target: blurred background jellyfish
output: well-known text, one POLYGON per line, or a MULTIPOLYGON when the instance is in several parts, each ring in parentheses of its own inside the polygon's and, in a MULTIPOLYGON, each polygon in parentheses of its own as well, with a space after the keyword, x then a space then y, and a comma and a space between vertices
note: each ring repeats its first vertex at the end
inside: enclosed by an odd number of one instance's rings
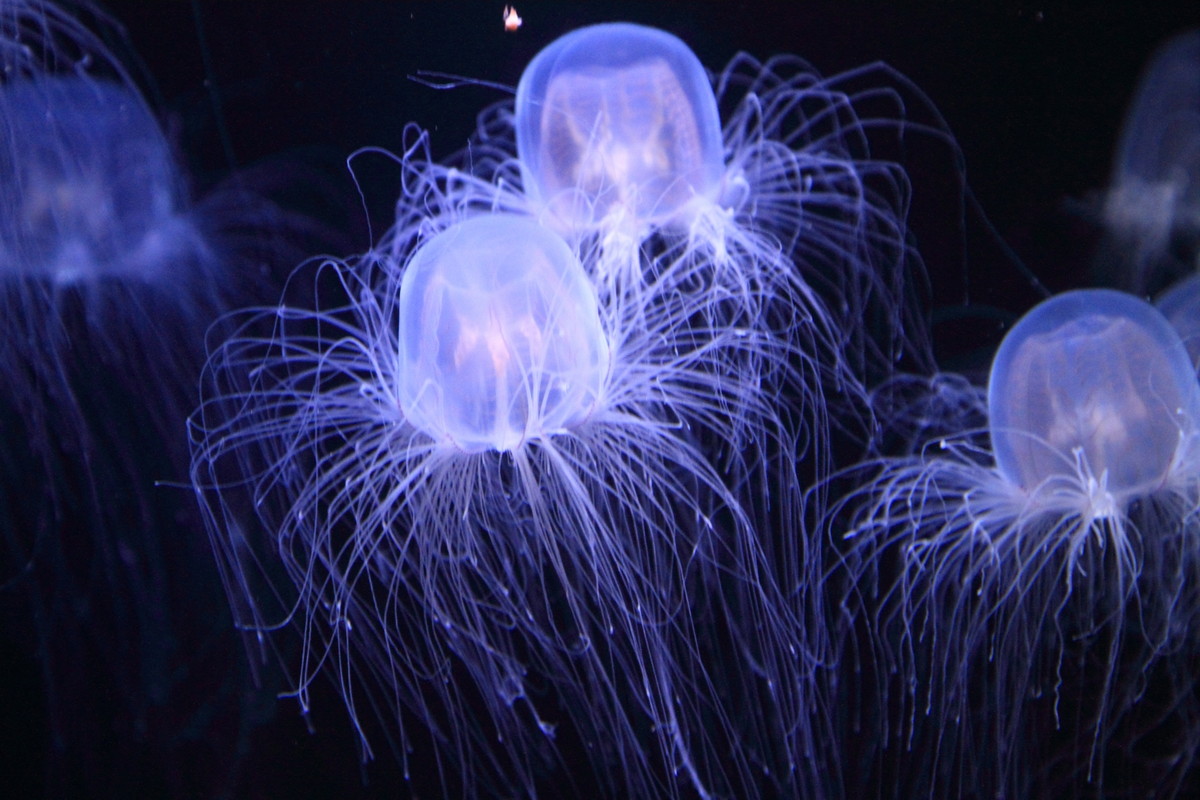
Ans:
POLYGON ((1096 258, 1106 280, 1136 292, 1159 293, 1155 303, 1180 334, 1195 364, 1200 364, 1200 243, 1200 31, 1194 30, 1172 37, 1155 52, 1140 79, 1137 92, 1125 118, 1103 211, 1105 234, 1096 258))
MULTIPOLYGON (((428 217, 416 210, 375 250, 350 265, 327 261, 300 269, 292 284, 318 287, 316 308, 289 302, 245 315, 246 327, 211 351, 200 410, 192 418, 193 476, 239 625, 267 646, 293 628, 305 644, 292 678, 303 710, 321 670, 331 672, 369 757, 373 715, 395 747, 413 789, 488 795, 629 796, 821 794, 830 778, 815 769, 806 676, 813 667, 800 620, 776 586, 761 535, 765 510, 742 505, 739 481, 756 461, 786 462, 796 445, 757 376, 732 371, 725 351, 753 349, 780 372, 790 371, 787 341, 732 328, 699 329, 694 321, 722 290, 678 284, 688 276, 665 271, 653 279, 615 281, 600 293, 574 250, 552 230, 525 216, 502 213, 428 217), (714 458, 707 446, 719 439, 744 445, 714 458), (275 326, 268 337, 249 333, 264 319, 275 326)), ((797 505, 781 494, 774 513, 797 505)))
MULTIPOLYGON (((2 0, 0 9, 0 368, 6 390, 0 395, 0 537, 0 595, 14 676, 35 672, 42 713, 12 716, 9 741, 21 742, 35 758, 14 753, 14 787, 30 780, 29 794, 139 794, 225 793, 231 791, 256 701, 245 666, 236 666, 237 642, 221 626, 222 590, 204 546, 203 523, 175 491, 154 488, 157 480, 177 480, 188 474, 185 421, 203 360, 203 333, 227 302, 253 298, 276 240, 266 231, 253 245, 241 236, 277 217, 270 206, 238 188, 218 190, 193 207, 170 146, 117 50, 128 49, 116 23, 87 4, 56 4, 42 0, 2 0), (216 718, 234 722, 230 736, 209 740, 204 734, 216 718)), ((13 680, 11 700, 29 706, 27 684, 13 680)))
POLYGON ((899 689, 882 693, 894 720, 885 734, 900 753, 896 774, 875 777, 898 796, 974 793, 989 796, 1053 796, 1116 795, 1153 785, 1163 797, 1179 793, 1200 745, 1191 668, 1200 633, 1196 617, 1200 599, 1200 384, 1180 338, 1158 311, 1138 298, 1109 290, 1080 290, 1052 297, 1027 314, 1005 337, 993 362, 986 395, 955 380, 936 384, 944 398, 928 406, 986 408, 987 428, 934 437, 915 455, 871 462, 857 472, 866 482, 840 500, 830 522, 833 533, 845 535, 853 589, 845 607, 871 616, 878 681, 895 672, 899 689))
POLYGON ((1161 46, 1146 66, 1123 125, 1102 213, 1106 234, 1098 255, 1098 265, 1106 281, 1130 291, 1158 292, 1169 282, 1200 268, 1200 31, 1194 30, 1176 36, 1161 46))

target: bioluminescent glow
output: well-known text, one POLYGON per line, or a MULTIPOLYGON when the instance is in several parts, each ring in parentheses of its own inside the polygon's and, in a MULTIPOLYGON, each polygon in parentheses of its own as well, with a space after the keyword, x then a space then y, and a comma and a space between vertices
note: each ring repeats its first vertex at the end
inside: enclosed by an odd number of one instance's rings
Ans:
POLYGON ((594 292, 577 258, 559 237, 529 221, 498 216, 471 219, 438 235, 419 250, 404 272, 397 321, 401 337, 396 389, 404 416, 428 437, 467 453, 514 450, 528 438, 542 439, 583 423, 599 403, 609 368, 609 346, 602 328, 594 292))
MULTIPOLYGON (((855 595, 866 598, 881 663, 899 671, 907 719, 894 735, 907 746, 937 755, 914 779, 934 795, 970 780, 986 794, 1024 794, 1033 786, 1105 785, 1105 750, 1111 734, 1147 689, 1141 678, 1155 668, 1172 675, 1173 656, 1195 646, 1199 531, 1195 512, 1200 496, 1200 384, 1180 338, 1159 312, 1139 298, 1108 290, 1083 290, 1052 297, 1031 311, 1007 334, 994 359, 986 394, 988 429, 939 437, 914 456, 883 460, 864 466, 865 485, 839 503, 830 526, 845 536, 855 595), (1077 751, 1054 775, 1037 775, 1028 766, 1056 736, 1073 740, 1077 751), (881 577, 881 565, 897 558, 900 572, 894 580, 881 577), (1085 696, 1062 697, 1063 684, 1088 686, 1085 696)), ((940 382, 937 390, 960 394, 942 405, 984 404, 983 394, 960 383, 940 382)))

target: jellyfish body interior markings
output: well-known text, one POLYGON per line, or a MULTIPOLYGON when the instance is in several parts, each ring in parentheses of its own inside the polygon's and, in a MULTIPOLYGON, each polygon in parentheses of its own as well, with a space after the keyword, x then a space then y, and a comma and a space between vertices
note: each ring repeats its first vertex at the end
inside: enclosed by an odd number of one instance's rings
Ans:
POLYGON ((9 83, 0 94, 0 112, 7 123, 0 130, 0 180, 10 194, 0 224, 0 257, 7 273, 47 278, 62 284, 106 278, 153 280, 170 259, 172 228, 185 232, 187 224, 177 219, 178 195, 177 172, 164 138, 140 97, 124 85, 72 75, 35 78, 9 83))
POLYGON ((609 347, 601 326, 595 295, 576 256, 558 236, 529 219, 498 215, 467 220, 439 234, 420 249, 406 268, 400 290, 400 358, 398 391, 405 416, 427 435, 469 453, 490 449, 511 450, 530 438, 546 437, 583 421, 599 401, 608 371, 609 347))

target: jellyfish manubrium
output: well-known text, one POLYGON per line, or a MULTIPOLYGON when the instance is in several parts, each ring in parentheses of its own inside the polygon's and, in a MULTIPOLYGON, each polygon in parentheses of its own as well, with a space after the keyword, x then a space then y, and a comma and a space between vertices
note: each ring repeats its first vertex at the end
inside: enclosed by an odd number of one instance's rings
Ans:
POLYGON ((0 455, 0 591, 13 608, 11 636, 37 665, 45 695, 49 738, 43 769, 50 795, 85 794, 103 785, 115 792, 171 792, 197 750, 221 764, 205 766, 206 787, 227 792, 240 742, 201 743, 204 713, 239 715, 248 696, 237 669, 198 691, 192 673, 222 658, 221 593, 197 514, 153 483, 186 476, 188 460, 182 433, 203 359, 203 333, 235 291, 228 272, 240 262, 219 236, 228 207, 218 198, 201 207, 188 206, 184 181, 164 134, 129 73, 103 43, 122 40, 114 22, 85 4, 62 6, 40 0, 6 0, 0 4, 0 371, 0 426, 5 444, 0 455))
MULTIPOLYGON (((1180 338, 1157 310, 1138 298, 1109 290, 1083 290, 1058 295, 1033 309, 1007 334, 993 361, 986 397, 988 429, 937 438, 916 456, 886 460, 868 467, 869 483, 840 502, 835 530, 848 536, 848 561, 874 632, 882 665, 899 670, 901 690, 892 707, 905 709, 892 734, 906 754, 923 754, 897 793, 957 791, 953 787, 974 786, 983 794, 1044 795, 1110 790, 1132 774, 1169 795, 1191 763, 1198 745, 1193 718, 1177 729, 1156 732, 1151 754, 1142 754, 1136 727, 1154 718, 1149 699, 1194 716, 1184 662, 1196 646, 1200 532, 1195 515, 1200 492, 1200 384, 1180 338), (1048 757, 1056 763, 1047 773, 1032 768, 1048 757), (889 563, 900 570, 894 580, 886 577, 889 563)), ((983 406, 983 395, 971 390, 965 399, 983 406)))
POLYGON ((1100 257, 1113 263, 1109 270, 1122 278, 1123 286, 1136 291, 1157 291, 1180 274, 1200 268, 1200 50, 1200 31, 1189 31, 1168 41, 1155 53, 1140 79, 1136 95, 1126 115, 1114 160, 1113 173, 1102 211, 1107 235, 1100 257))
POLYGON ((733 328, 703 329, 695 323, 701 309, 721 296, 670 272, 597 290, 577 254, 557 233, 526 216, 498 213, 434 219, 393 232, 386 247, 349 264, 326 262, 300 268, 292 287, 318 287, 316 308, 286 299, 276 308, 247 313, 246 328, 211 351, 200 410, 192 417, 193 477, 240 626, 265 642, 294 628, 304 639, 294 692, 307 712, 312 681, 330 668, 368 755, 367 721, 378 711, 409 774, 420 780, 435 763, 440 785, 475 793, 532 795, 573 758, 592 762, 595 776, 582 787, 554 783, 554 792, 635 796, 754 791, 755 785, 816 780, 802 756, 812 749, 806 675, 812 668, 801 620, 777 587, 763 538, 767 521, 793 533, 797 506, 781 493, 770 510, 742 502, 761 464, 787 475, 797 446, 760 377, 730 371, 727 350, 752 350, 782 373, 790 371, 787 341, 733 328), (268 337, 250 334, 264 320, 274 325, 268 337))

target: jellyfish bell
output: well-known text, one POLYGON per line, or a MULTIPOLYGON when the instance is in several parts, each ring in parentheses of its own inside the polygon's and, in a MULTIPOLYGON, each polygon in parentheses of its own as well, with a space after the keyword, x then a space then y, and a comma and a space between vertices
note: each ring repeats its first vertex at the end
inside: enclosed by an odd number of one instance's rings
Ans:
POLYGON ((1134 497, 1150 494, 1170 481, 1172 471, 1180 467, 1180 447, 1192 447, 1200 426, 1200 387, 1178 334, 1155 308, 1136 298, 1116 291, 1090 290, 1064 293, 1039 305, 1009 332, 994 359, 989 383, 988 408, 996 468, 1010 483, 1030 493, 1062 477, 1099 485, 1113 500, 1107 514, 1117 514, 1134 497))
POLYGON ((166 139, 133 79, 106 42, 123 43, 117 23, 86 2, 60 4, 43 0, 16 0, 5 5, 0 21, 4 75, 0 90, 0 173, 6 193, 0 225, 0 275, 10 288, 32 282, 95 285, 102 280, 147 280, 156 267, 181 260, 198 239, 182 213, 183 182, 166 139))
POLYGON ((825 79, 801 59, 781 55, 762 63, 742 53, 711 78, 684 42, 661 30, 625 23, 593 25, 567 34, 545 47, 522 72, 514 108, 505 104, 484 112, 461 169, 497 185, 519 188, 519 197, 498 201, 510 209, 522 206, 577 247, 598 241, 598 257, 584 264, 602 283, 614 274, 654 274, 663 269, 689 268, 697 281, 721 282, 749 318, 773 316, 746 289, 758 283, 812 320, 806 327, 829 329, 818 346, 840 351, 827 357, 842 381, 853 376, 873 382, 891 374, 900 355, 931 365, 919 304, 925 268, 910 241, 907 218, 911 196, 904 165, 878 154, 912 150, 903 141, 922 134, 948 148, 957 164, 957 146, 931 103, 909 82, 885 67, 868 67, 825 79))
POLYGON ((632 227, 637 236, 652 228, 687 228, 698 207, 718 202, 724 179, 724 154, 715 96, 703 65, 680 39, 664 31, 632 24, 618 23, 586 27, 562 36, 539 53, 523 72, 516 94, 516 146, 533 206, 546 208, 552 225, 570 235, 603 227, 632 227))
POLYGON ((527 218, 492 216, 470 219, 438 234, 418 250, 405 270, 400 289, 399 312, 400 344, 397 390, 405 418, 428 435, 468 453, 489 449, 509 451, 530 438, 545 438, 583 422, 600 401, 608 369, 609 348, 600 321, 595 294, 576 256, 559 237, 527 218))
MULTIPOLYGON (((987 411, 987 428, 940 433, 914 455, 870 461, 856 473, 861 486, 836 502, 828 522, 831 536, 846 536, 847 597, 875 638, 876 657, 899 677, 895 685, 882 684, 880 702, 901 710, 903 737, 910 748, 937 753, 936 762, 904 771, 901 792, 940 793, 964 780, 978 781, 984 794, 1048 794, 1108 788, 1107 779, 1147 767, 1129 754, 1132 742, 1170 733, 1171 721, 1148 734, 1137 711, 1147 673, 1162 680, 1165 719, 1187 719, 1181 730, 1191 731, 1194 709, 1179 681, 1180 659, 1200 634, 1194 602, 1200 535, 1194 511, 1200 498, 1200 386, 1182 341, 1161 313, 1140 298, 1109 290, 1081 290, 1050 298, 1024 316, 1007 334, 995 356, 986 391, 960 385, 949 407, 968 405, 987 411), (1043 775, 1031 766, 1052 748, 1063 753, 1062 769, 1043 775), (992 704, 992 687, 1002 698, 1018 690, 1025 702, 992 704), (881 569, 898 562, 895 575, 881 569)), ((931 383, 928 403, 945 407, 944 392, 956 383, 931 383)), ((1193 755, 1200 742, 1187 731, 1176 740, 1193 755)), ((1163 785, 1182 776, 1173 766, 1158 775, 1163 785)))

